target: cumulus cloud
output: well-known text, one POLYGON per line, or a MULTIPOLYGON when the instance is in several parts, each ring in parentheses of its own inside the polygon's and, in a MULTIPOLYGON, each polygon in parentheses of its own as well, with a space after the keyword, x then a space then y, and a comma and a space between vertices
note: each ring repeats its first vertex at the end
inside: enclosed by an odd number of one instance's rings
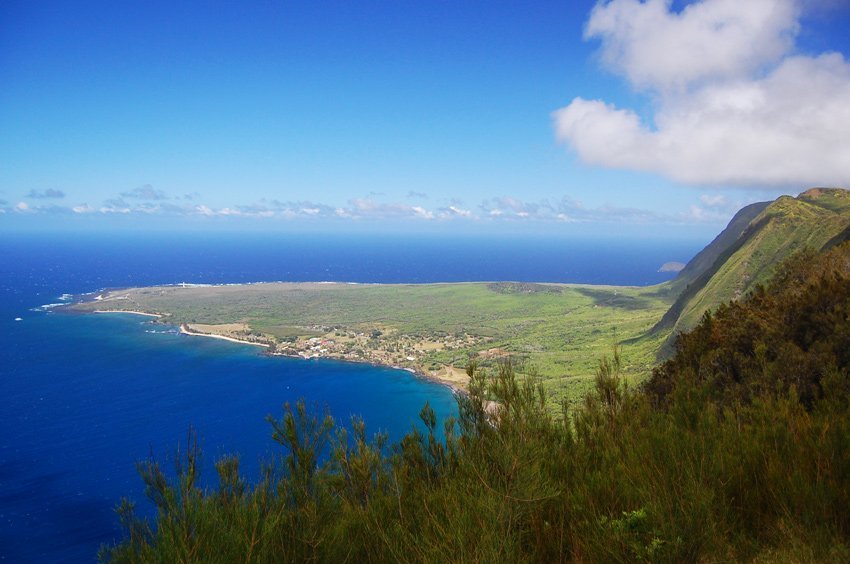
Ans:
POLYGON ((751 194, 747 197, 731 199, 727 194, 718 194, 703 194, 698 197, 699 203, 691 205, 687 212, 679 214, 679 218, 685 221, 720 223, 728 222, 735 213, 746 205, 756 200, 771 200, 774 196, 768 193, 763 195, 751 194))
POLYGON ((169 198, 163 191, 155 189, 150 184, 146 184, 125 192, 120 193, 121 197, 142 200, 164 200, 169 198))
POLYGON ((685 212, 671 213, 661 213, 646 209, 608 204, 595 207, 586 206, 581 202, 568 197, 553 200, 545 199, 534 202, 528 202, 512 197, 493 198, 486 200, 479 206, 483 217, 498 221, 535 221, 581 223, 665 224, 698 223, 726 223, 736 210, 743 206, 745 202, 731 202, 723 195, 705 195, 700 198, 701 205, 692 205, 685 212))
POLYGON ((383 203, 377 202, 371 199, 354 199, 349 201, 349 205, 339 210, 343 213, 337 215, 344 217, 370 219, 397 219, 410 218, 433 219, 433 214, 420 206, 413 206, 402 203, 383 203))
POLYGON ((415 191, 412 190, 408 192, 406 197, 409 199, 425 199, 429 198, 427 193, 415 191))
POLYGON ((309 201, 292 201, 264 200, 257 204, 233 208, 213 209, 206 206, 196 206, 193 212, 211 216, 236 215, 252 217, 272 217, 284 219, 314 219, 383 220, 402 220, 406 219, 423 220, 444 220, 456 218, 471 218, 475 216, 469 211, 453 205, 433 211, 422 206, 396 202, 379 202, 369 198, 357 198, 348 201, 346 205, 336 207, 309 201))
POLYGON ((433 213, 420 206, 413 206, 411 209, 415 216, 424 219, 433 219, 434 215, 433 213))
POLYGON ((121 198, 107 200, 97 211, 114 214, 163 214, 189 216, 259 218, 272 218, 284 220, 342 219, 355 220, 397 220, 401 219, 436 220, 459 218, 474 218, 473 213, 454 205, 432 211, 422 206, 399 203, 378 202, 370 198, 352 199, 346 205, 336 207, 307 200, 291 201, 272 200, 262 199, 256 204, 229 206, 217 208, 202 203, 192 204, 174 204, 166 202, 129 202, 121 198))
POLYGON ((11 210, 23 215, 48 214, 68 214, 72 210, 65 206, 51 204, 45 205, 31 205, 26 202, 22 201, 16 204, 11 210))
POLYGON ((269 217, 277 215, 286 218, 290 218, 306 217, 310 218, 323 217, 333 217, 336 209, 331 206, 306 200, 292 201, 286 201, 272 200, 269 202, 251 206, 242 206, 241 209, 245 212, 251 214, 257 214, 265 217, 269 217))
MULTIPOLYGON (((535 221, 558 222, 614 222, 637 223, 694 221, 692 214, 662 215, 643 209, 607 205, 595 208, 588 208, 581 203, 566 197, 555 201, 543 200, 535 202, 527 202, 511 197, 500 197, 484 201, 477 208, 477 212, 454 203, 432 209, 400 203, 387 203, 366 199, 353 199, 343 206, 334 207, 309 201, 291 201, 265 200, 255 205, 218 208, 214 208, 201 204, 195 205, 183 212, 189 215, 201 215, 209 217, 260 217, 286 220, 309 219, 365 220, 473 221, 535 221)), ((714 210, 714 215, 706 214, 696 221, 712 221, 721 215, 722 211, 714 210)))
POLYGON ((104 201, 102 206, 98 209, 102 213, 129 213, 131 210, 129 204, 121 198, 113 198, 104 201))
POLYGON ((529 202, 524 202, 518 199, 511 197, 501 197, 485 200, 479 207, 485 217, 495 218, 516 219, 553 219, 557 214, 557 210, 546 200, 537 203, 529 202))
POLYGON ((73 206, 49 205, 32 205, 22 201, 10 208, 0 207, 7 212, 30 215, 42 214, 187 217, 198 216, 230 220, 263 218, 272 221, 364 221, 375 220, 441 222, 457 221, 462 222, 515 222, 646 223, 717 222, 727 220, 740 203, 729 202, 725 197, 708 194, 701 197, 698 205, 678 214, 660 214, 642 209, 608 205, 589 207, 568 197, 552 200, 526 201, 510 196, 491 198, 480 203, 474 210, 466 208, 459 201, 451 200, 445 206, 431 208, 399 202, 379 202, 369 199, 354 199, 342 206, 332 206, 307 200, 285 201, 264 199, 255 204, 218 207, 180 200, 172 201, 129 201, 122 198, 107 199, 99 207, 84 203, 73 206))
POLYGON ((45 190, 39 191, 34 189, 29 192, 25 197, 32 199, 60 199, 65 197, 65 193, 57 189, 49 188, 45 190))
POLYGON ((595 5, 585 29, 585 39, 601 39, 601 59, 613 71, 624 76, 637 88, 666 91, 684 88, 696 82, 733 78, 747 78, 767 64, 776 62, 793 47, 795 36, 799 29, 799 5, 793 0, 703 0, 689 4, 677 13, 672 10, 672 0, 614 0, 595 5))
POLYGON ((726 207, 729 203, 728 199, 725 195, 719 194, 709 195, 711 194, 702 194, 699 199, 702 204, 707 207, 726 207))
MULTIPOLYGON (((296 201, 262 200, 258 204, 220 208, 216 209, 202 204, 195 205, 185 211, 189 214, 213 217, 254 217, 275 218, 287 220, 298 219, 416 219, 429 220, 436 219, 438 215, 421 206, 413 206, 402 203, 383 203, 366 198, 350 200, 346 206, 335 207, 310 201, 296 201)), ((463 210, 458 210, 458 215, 462 215, 463 210)))
POLYGON ((451 205, 439 209, 437 216, 441 219, 445 219, 462 218, 469 219, 474 217, 473 213, 469 210, 461 208, 457 205, 451 205))
POLYGON ((653 172, 683 183, 729 185, 833 185, 850 183, 850 145, 843 141, 850 124, 850 65, 839 52, 809 56, 794 54, 794 38, 800 27, 800 3, 795 0, 700 0, 676 13, 669 0, 614 0, 596 5, 584 32, 587 38, 601 40, 600 56, 606 66, 626 79, 634 89, 649 93, 654 103, 653 123, 645 123, 634 110, 619 108, 602 100, 589 100, 579 97, 553 114, 556 135, 587 164, 653 172))

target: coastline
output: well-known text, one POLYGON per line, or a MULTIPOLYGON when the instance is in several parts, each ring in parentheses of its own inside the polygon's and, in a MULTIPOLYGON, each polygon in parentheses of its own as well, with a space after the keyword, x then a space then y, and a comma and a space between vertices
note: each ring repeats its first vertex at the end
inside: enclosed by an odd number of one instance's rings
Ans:
MULTIPOLYGON (((453 393, 462 394, 468 393, 464 385, 454 379, 444 378, 421 369, 365 360, 355 360, 348 358, 339 358, 332 354, 317 358, 341 362, 363 364, 384 368, 389 368, 407 372, 417 378, 448 387, 453 393)), ((178 328, 180 334, 197 337, 204 337, 228 341, 235 343, 262 347, 267 349, 271 346, 266 343, 255 342, 212 333, 205 333, 192 330, 189 324, 183 323, 178 328)), ((91 313, 107 314, 112 313, 119 313, 138 315, 159 319, 165 316, 161 314, 133 310, 104 310, 92 310, 91 313)), ((274 352, 269 352, 269 356, 279 356, 302 360, 312 360, 299 355, 274 352)))
POLYGON ((163 314, 158 314, 139 311, 131 310, 93 310, 92 314, 93 313, 102 313, 100 314, 109 313, 118 313, 139 315, 152 317, 157 318, 163 317, 163 314))
MULTIPOLYGON (((181 324, 179 328, 179 332, 184 335, 203 337, 207 337, 231 342, 268 348, 269 344, 250 341, 242 340, 227 336, 208 333, 203 333, 192 330, 188 324, 181 324)), ((151 315, 150 313, 145 315, 151 315)))
MULTIPOLYGON (((466 387, 454 380, 445 379, 417 368, 405 367, 396 365, 364 360, 355 360, 337 357, 331 354, 327 356, 308 358, 298 355, 275 352, 270 352, 268 356, 278 356, 301 360, 313 360, 313 358, 347 363, 364 364, 377 367, 394 369, 407 372, 415 377, 450 388, 453 393, 467 394, 466 387)), ((180 333, 185 335, 218 339, 236 343, 270 348, 270 344, 244 340, 222 335, 193 331, 188 324, 182 324, 178 327, 180 333)), ((141 312, 137 312, 146 315, 155 315, 141 312)))

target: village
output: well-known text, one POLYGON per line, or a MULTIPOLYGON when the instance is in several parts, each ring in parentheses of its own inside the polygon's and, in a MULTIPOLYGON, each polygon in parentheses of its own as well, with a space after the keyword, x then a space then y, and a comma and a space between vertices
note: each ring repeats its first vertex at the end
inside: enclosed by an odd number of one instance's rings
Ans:
POLYGON ((451 334, 431 333, 423 335, 402 334, 393 329, 384 327, 358 331, 336 327, 315 326, 308 330, 323 333, 319 336, 295 337, 271 344, 270 353, 305 358, 330 358, 358 362, 364 362, 404 368, 419 372, 428 373, 438 370, 444 364, 465 366, 470 355, 489 339, 467 334, 451 334))

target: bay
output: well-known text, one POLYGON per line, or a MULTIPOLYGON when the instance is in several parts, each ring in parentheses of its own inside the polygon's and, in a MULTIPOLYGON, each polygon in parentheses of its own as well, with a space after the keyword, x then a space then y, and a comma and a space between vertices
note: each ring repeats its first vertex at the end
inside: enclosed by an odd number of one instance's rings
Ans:
POLYGON ((168 283, 232 283, 276 280, 405 283, 505 280, 645 285, 662 282, 673 275, 656 271, 663 262, 690 259, 704 241, 634 241, 480 237, 400 237, 274 234, 116 234, 61 235, 5 234, 0 243, 0 419, 4 435, 0 443, 0 560, 92 562, 100 544, 115 542, 120 535, 113 509, 124 495, 137 501, 141 512, 151 514, 134 463, 151 455, 168 464, 192 427, 197 431, 204 454, 203 475, 207 485, 214 485, 213 464, 222 454, 239 453, 246 477, 256 477, 260 462, 280 454, 264 416, 280 416, 282 404, 303 398, 318 411, 328 409, 341 425, 354 415, 363 416, 371 433, 383 429, 397 440, 415 424, 422 405, 429 401, 441 419, 457 412, 450 389, 389 368, 329 361, 306 361, 264 356, 257 347, 181 335, 173 328, 130 314, 80 315, 56 313, 42 305, 63 302, 62 295, 96 291, 103 288, 168 283))

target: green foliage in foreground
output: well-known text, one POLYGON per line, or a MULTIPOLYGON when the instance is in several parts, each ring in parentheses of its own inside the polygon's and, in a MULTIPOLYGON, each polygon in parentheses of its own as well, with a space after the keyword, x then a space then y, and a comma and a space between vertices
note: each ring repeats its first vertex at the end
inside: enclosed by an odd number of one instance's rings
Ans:
POLYGON ((743 303, 723 308, 682 339, 673 358, 653 374, 644 391, 627 387, 619 375, 619 355, 599 363, 594 388, 580 407, 553 417, 537 382, 517 379, 510 363, 489 374, 471 367, 470 395, 459 397, 459 419, 444 423, 445 441, 438 440, 438 423, 427 404, 420 415, 428 432, 414 431, 390 447, 382 435, 369 439, 362 422, 354 421, 349 432, 336 429, 331 418, 313 415, 301 404, 285 409, 282 419, 272 421, 273 437, 284 450, 253 487, 239 475, 237 459, 225 459, 217 465, 221 484, 216 491, 201 491, 197 485, 197 450, 190 447, 171 481, 154 461, 140 467, 158 514, 155 528, 134 518, 130 502, 118 508, 128 536, 120 545, 102 550, 103 560, 126 561, 312 561, 335 562, 404 561, 803 561, 850 561, 850 381, 845 327, 850 311, 850 246, 825 255, 805 257, 787 265, 772 288, 743 303), (497 414, 492 416, 484 397, 498 400, 497 414), (331 452, 321 463, 320 452, 331 452))
MULTIPOLYGON (((850 243, 819 254, 809 250, 795 255, 779 267, 769 290, 759 286, 746 300, 721 305, 714 314, 706 313, 701 323, 692 331, 679 337, 675 356, 656 369, 646 386, 655 401, 662 403, 668 400, 671 392, 685 380, 705 386, 714 402, 733 409, 739 402, 749 402, 773 391, 790 392, 793 388, 807 409, 824 396, 824 380, 843 379, 850 364, 850 243)), ((850 394, 850 389, 844 389, 842 395, 850 394)))

